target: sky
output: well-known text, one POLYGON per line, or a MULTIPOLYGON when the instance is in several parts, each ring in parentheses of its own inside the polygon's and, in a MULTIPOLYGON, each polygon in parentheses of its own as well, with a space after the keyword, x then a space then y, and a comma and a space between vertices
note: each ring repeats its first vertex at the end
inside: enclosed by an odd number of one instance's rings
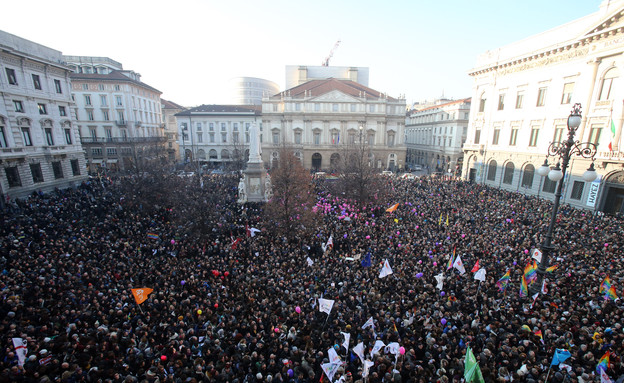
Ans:
POLYGON ((394 97, 404 96, 408 103, 439 98, 461 99, 471 96, 472 80, 468 74, 480 54, 531 36, 598 11, 601 0, 345 0, 176 0, 117 0, 95 1, 73 0, 21 0, 8 2, 2 6, 3 20, 0 29, 70 55, 109 57, 122 63, 124 68, 140 73, 144 82, 162 92, 161 97, 187 107, 203 104, 227 104, 228 79, 244 76, 262 78, 275 82, 284 90, 285 65, 320 66, 337 41, 341 41, 329 62, 330 66, 369 67, 369 87, 394 97))

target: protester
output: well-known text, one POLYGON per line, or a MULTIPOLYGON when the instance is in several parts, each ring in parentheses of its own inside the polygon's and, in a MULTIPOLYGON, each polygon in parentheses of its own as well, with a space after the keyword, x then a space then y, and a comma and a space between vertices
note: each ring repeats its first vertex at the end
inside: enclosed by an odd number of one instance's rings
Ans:
POLYGON ((317 211, 324 223, 319 231, 301 227, 293 241, 271 235, 272 219, 262 214, 262 204, 237 205, 236 176, 189 177, 151 176, 94 180, 77 187, 15 201, 2 214, 0 230, 1 277, 0 334, 4 346, 0 355, 0 382, 315 382, 328 380, 321 366, 340 357, 333 380, 355 381, 382 382, 462 382, 466 356, 470 346, 486 382, 534 382, 599 381, 598 361, 610 350, 610 363, 606 372, 614 381, 624 375, 620 356, 624 350, 623 312, 620 300, 606 299, 600 288, 606 276, 617 291, 622 292, 624 231, 621 219, 562 205, 555 227, 550 266, 559 265, 546 275, 545 293, 536 297, 519 295, 522 276, 547 231, 552 203, 541 199, 467 182, 430 179, 389 181, 388 200, 363 205, 333 196, 328 181, 317 180, 317 211), (550 367, 556 349, 569 350, 570 356, 560 364, 550 367), (354 348, 361 342, 371 366, 366 372, 354 348), (21 362, 13 339, 23 339, 27 350, 21 362), (473 264, 486 271, 484 281, 474 280, 473 264), (145 301, 138 305, 131 289, 144 289, 145 301), (335 302, 329 311, 320 311, 320 298, 335 302), (503 293, 497 282, 509 270, 509 281, 503 293), (392 274, 378 277, 386 259, 392 274), (343 347, 344 333, 350 334, 349 351, 343 347), (250 227, 261 231, 248 236, 250 227), (385 211, 398 202, 396 211, 385 211), (390 348, 374 346, 379 341, 390 348))

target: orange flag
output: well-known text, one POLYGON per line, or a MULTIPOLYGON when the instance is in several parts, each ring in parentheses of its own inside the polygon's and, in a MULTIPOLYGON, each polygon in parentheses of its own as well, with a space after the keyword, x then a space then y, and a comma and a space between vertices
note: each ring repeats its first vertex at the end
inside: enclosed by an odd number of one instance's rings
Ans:
POLYGON ((386 208, 386 212, 393 212, 398 209, 399 203, 396 203, 396 204, 387 209, 386 208))
POLYGON ((146 300, 149 294, 153 292, 153 289, 149 288, 137 288, 135 289, 131 289, 131 290, 136 302, 140 305, 142 303, 146 300))

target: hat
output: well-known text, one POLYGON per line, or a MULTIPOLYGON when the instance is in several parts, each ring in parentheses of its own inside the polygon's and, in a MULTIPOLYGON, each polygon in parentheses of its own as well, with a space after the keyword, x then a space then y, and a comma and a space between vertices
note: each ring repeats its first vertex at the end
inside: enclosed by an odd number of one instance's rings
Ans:
POLYGON ((44 355, 48 353, 49 352, 45 349, 42 349, 39 353, 42 355, 44 355))

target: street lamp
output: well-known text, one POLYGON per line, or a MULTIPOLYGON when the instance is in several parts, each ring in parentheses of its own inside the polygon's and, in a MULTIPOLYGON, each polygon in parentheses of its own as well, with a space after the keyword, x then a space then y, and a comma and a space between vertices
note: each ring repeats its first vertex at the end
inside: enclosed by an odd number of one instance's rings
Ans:
POLYGON ((582 177, 585 182, 593 182, 597 177, 593 162, 597 149, 595 143, 587 142, 582 143, 574 139, 577 130, 581 123, 581 103, 576 103, 573 107, 572 111, 568 118, 567 124, 568 134, 567 140, 560 142, 552 142, 548 148, 547 158, 541 167, 537 169, 537 173, 542 177, 547 176, 552 182, 558 182, 549 227, 544 239, 540 247, 542 254, 542 258, 537 271, 538 277, 537 281, 531 285, 531 295, 539 292, 543 282, 544 276, 549 265, 549 257, 554 249, 552 242, 553 232, 557 217, 558 210, 562 193, 563 181, 571 156, 578 156, 592 160, 592 163, 582 177), (550 168, 547 159, 552 156, 558 158, 558 161, 553 169, 550 168))

